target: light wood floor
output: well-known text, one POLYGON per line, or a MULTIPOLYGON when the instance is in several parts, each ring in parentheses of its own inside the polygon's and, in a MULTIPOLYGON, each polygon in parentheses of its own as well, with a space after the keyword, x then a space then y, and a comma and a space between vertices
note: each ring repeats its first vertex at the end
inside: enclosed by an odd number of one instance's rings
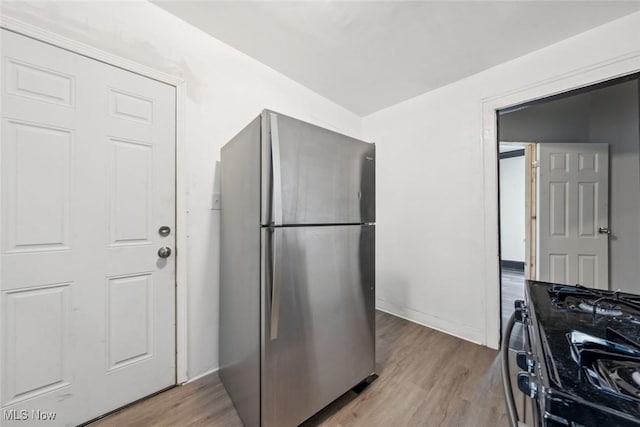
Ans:
MULTIPOLYGON (((379 378, 359 395, 350 391, 305 423, 303 427, 320 426, 344 427, 349 426, 447 426, 494 427, 507 426, 498 352, 378 311, 376 318, 377 342, 377 371, 379 378)), ((95 427, 150 426, 190 426, 233 427, 242 425, 232 404, 216 373, 195 382, 169 390, 89 425, 95 427)))
POLYGON ((511 314, 514 310, 514 304, 515 300, 524 300, 524 272, 520 271, 503 268, 501 274, 501 287, 502 323, 504 328, 511 314))
MULTIPOLYGON (((514 304, 515 300, 524 300, 524 272, 520 271, 503 268, 501 275, 501 302, 502 332, 504 334, 509 318, 514 310, 514 304)), ((524 342, 523 336, 524 332, 522 325, 517 323, 514 328, 510 343, 510 348, 520 350, 523 348, 524 342)))

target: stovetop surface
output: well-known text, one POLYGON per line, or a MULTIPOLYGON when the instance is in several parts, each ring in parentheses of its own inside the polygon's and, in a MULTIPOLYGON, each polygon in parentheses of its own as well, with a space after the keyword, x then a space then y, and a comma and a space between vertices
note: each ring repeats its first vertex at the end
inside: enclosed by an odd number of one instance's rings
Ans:
MULTIPOLYGON (((640 297, 636 295, 607 293, 594 295, 588 288, 577 288, 532 281, 527 281, 527 290, 530 310, 534 309, 535 327, 543 338, 542 346, 548 373, 548 394, 559 393, 574 400, 571 404, 583 404, 604 412, 615 411, 640 422, 640 392, 626 385, 609 387, 597 374, 610 364, 611 354, 621 354, 616 362, 625 365, 619 369, 623 377, 632 382, 637 378, 633 371, 640 370, 640 297), (620 303, 620 298, 631 303, 620 303), (590 303, 596 301, 595 307, 590 303)), ((614 384, 618 377, 614 374, 612 380, 605 375, 614 384)))

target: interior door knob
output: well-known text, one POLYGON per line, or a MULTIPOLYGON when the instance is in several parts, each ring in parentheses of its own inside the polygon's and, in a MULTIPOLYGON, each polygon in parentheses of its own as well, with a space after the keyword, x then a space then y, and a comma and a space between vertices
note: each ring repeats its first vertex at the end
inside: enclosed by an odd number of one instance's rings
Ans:
POLYGON ((599 227, 598 231, 600 234, 604 234, 611 235, 611 230, 607 227, 599 227))
POLYGON ((171 254, 171 248, 167 247, 160 247, 158 251, 158 256, 161 258, 168 258, 171 254))

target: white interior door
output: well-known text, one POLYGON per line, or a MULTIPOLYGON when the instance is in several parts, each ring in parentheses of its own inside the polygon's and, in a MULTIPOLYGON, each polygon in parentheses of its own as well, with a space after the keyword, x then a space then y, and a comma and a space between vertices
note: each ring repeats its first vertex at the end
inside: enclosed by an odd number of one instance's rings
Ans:
POLYGON ((55 413, 55 420, 44 423, 50 425, 76 425, 175 383, 175 257, 159 258, 158 247, 174 248, 175 210, 175 88, 153 80, 2 30, 1 234, 1 305, 2 385, 0 392, 3 425, 39 425, 39 413, 55 413), (170 234, 162 237, 158 231, 162 225, 171 228, 170 234))
POLYGON ((538 233, 537 279, 543 281, 608 289, 608 192, 608 144, 540 143, 538 147, 538 233))

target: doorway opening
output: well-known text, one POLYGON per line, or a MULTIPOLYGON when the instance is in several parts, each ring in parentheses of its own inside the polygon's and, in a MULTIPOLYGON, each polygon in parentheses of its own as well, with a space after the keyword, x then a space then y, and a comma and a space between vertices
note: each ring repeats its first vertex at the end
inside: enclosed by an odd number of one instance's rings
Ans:
MULTIPOLYGON (((526 279, 586 286, 640 293, 640 199, 640 73, 497 111, 498 202, 499 210, 498 233, 500 268, 500 334, 504 334, 508 320, 514 310, 514 301, 524 299, 526 279)), ((517 372, 516 353, 524 350, 525 332, 521 324, 516 324, 509 342, 509 364, 512 372, 517 372)), ((524 422, 528 422, 530 414, 526 398, 513 389, 516 407, 524 422)))
POLYGON ((640 199, 640 75, 636 73, 565 93, 498 110, 499 220, 501 320, 502 331, 513 310, 513 301, 524 298, 524 279, 532 279, 640 293, 640 199), (600 178, 571 175, 591 169, 601 172, 600 178), (554 168, 563 172, 566 179, 549 173, 554 168), (589 245, 600 241, 598 249, 589 245), (559 246, 560 236, 566 238, 559 246), (562 247, 566 242, 571 248, 562 247))
POLYGON ((527 188, 526 173, 526 166, 527 162, 524 143, 508 142, 501 142, 499 146, 500 219, 501 241, 501 287, 502 303, 501 311, 502 325, 506 325, 512 311, 515 301, 524 299, 524 291, 525 269, 530 266, 527 262, 526 215, 526 192, 527 188))

